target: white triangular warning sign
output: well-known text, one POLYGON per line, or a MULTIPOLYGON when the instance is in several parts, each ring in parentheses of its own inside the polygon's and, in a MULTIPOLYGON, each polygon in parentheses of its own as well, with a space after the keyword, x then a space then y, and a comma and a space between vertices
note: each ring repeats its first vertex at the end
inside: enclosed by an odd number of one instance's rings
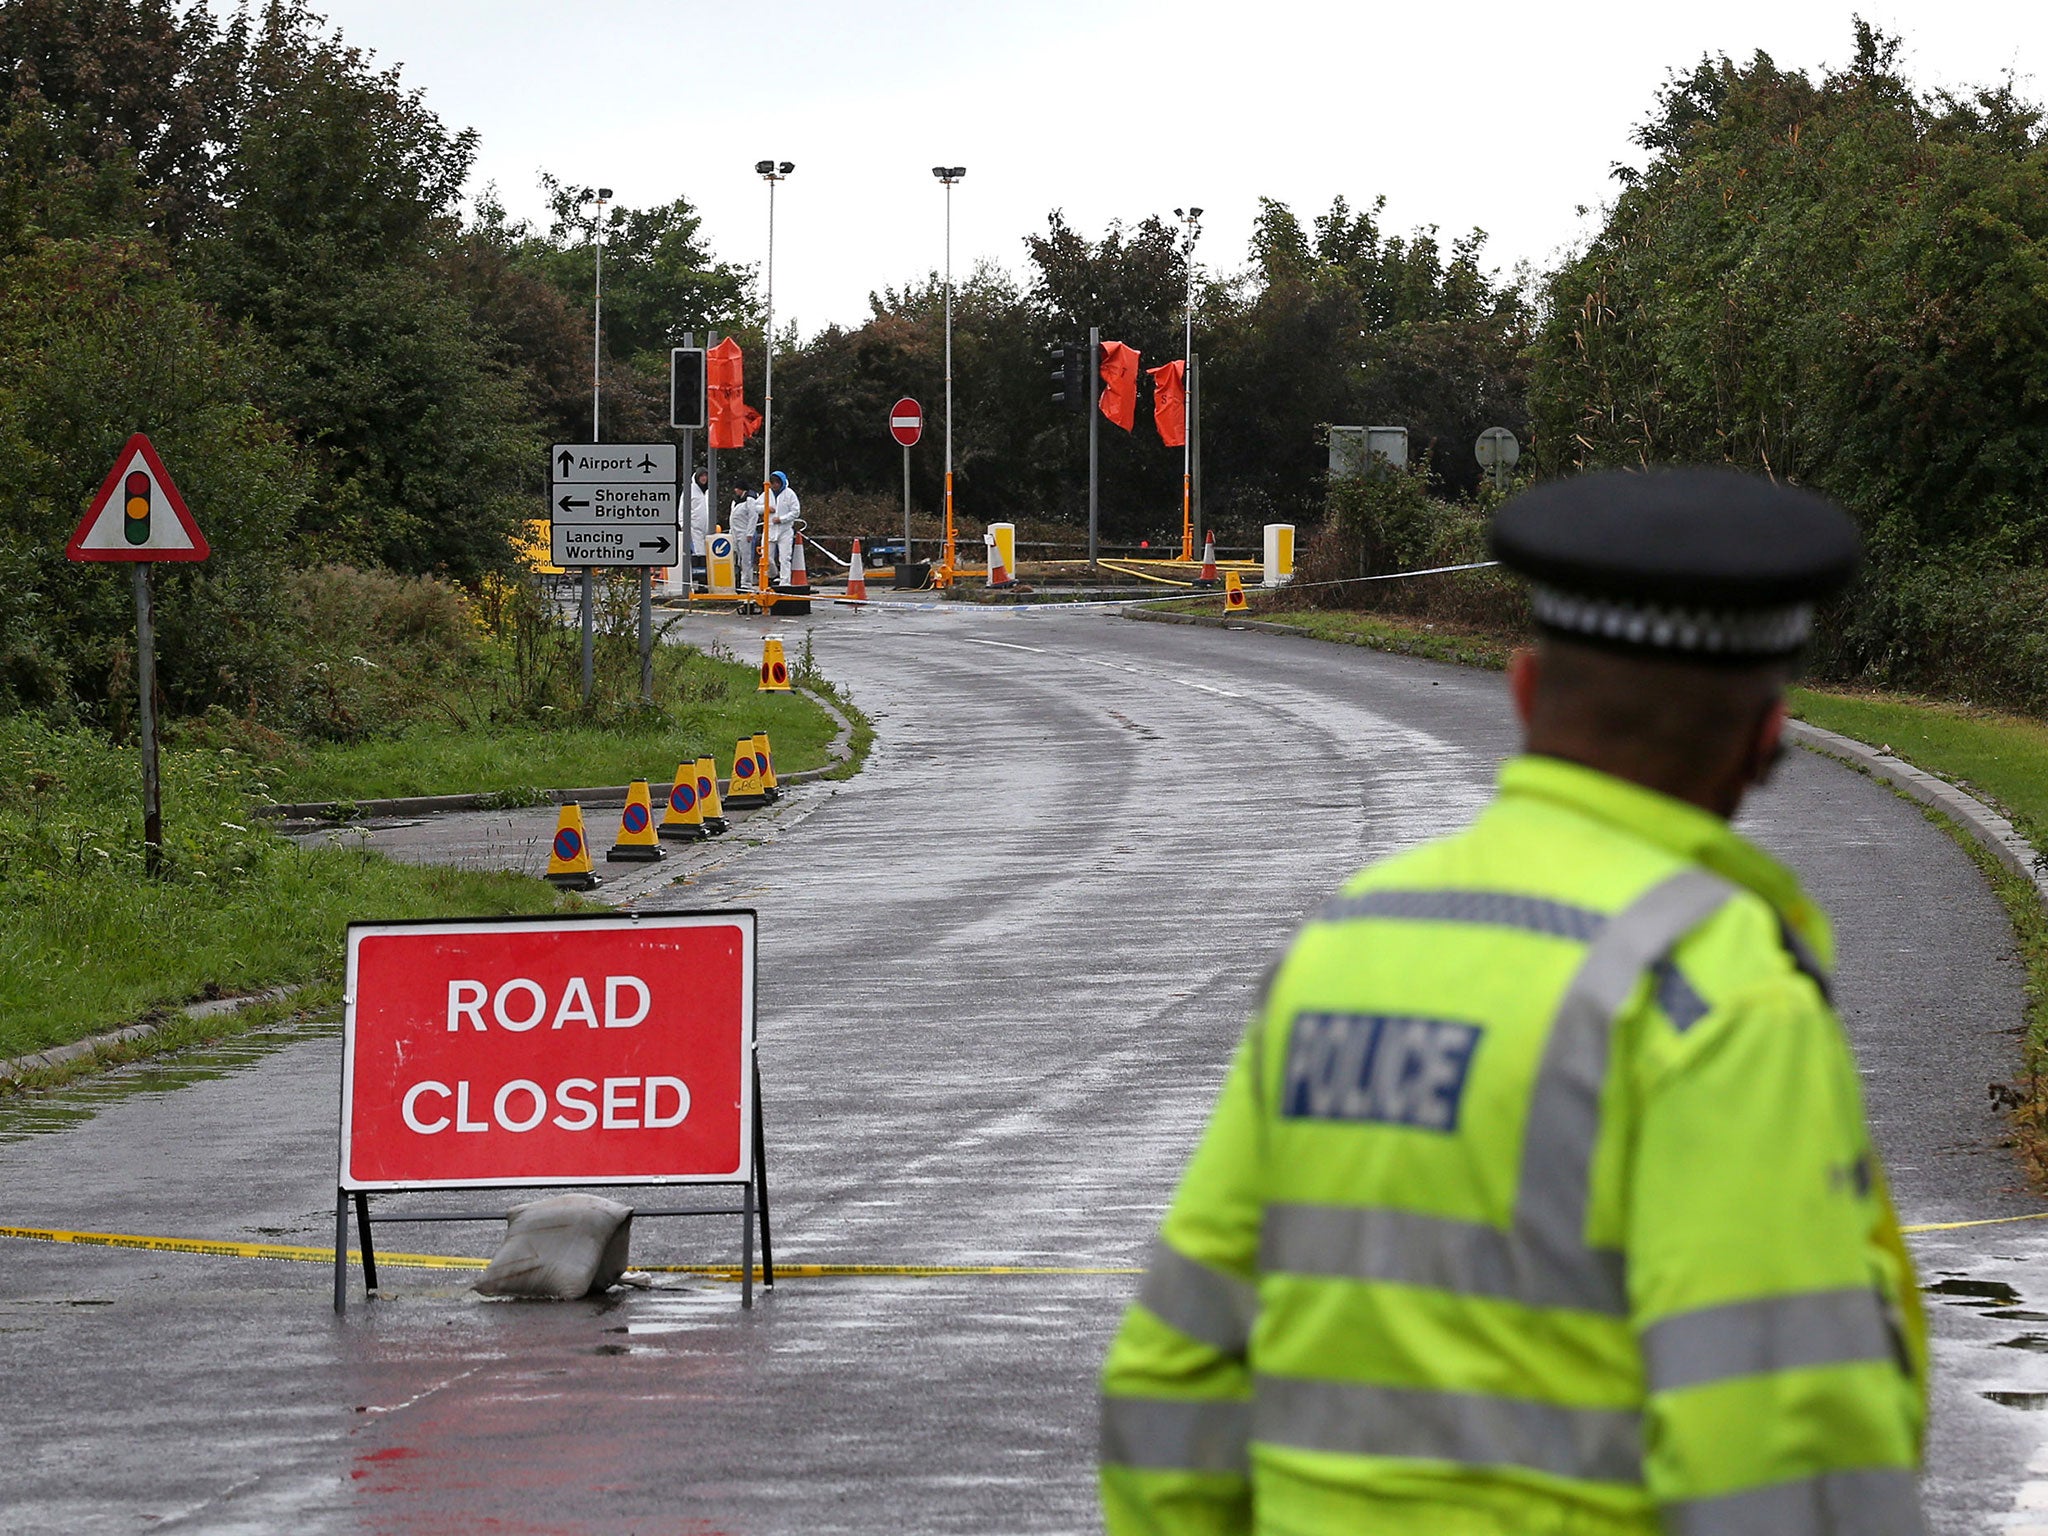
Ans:
POLYGON ((211 550, 146 434, 137 433, 129 439, 66 548, 67 559, 85 561, 195 561, 207 559, 211 550))

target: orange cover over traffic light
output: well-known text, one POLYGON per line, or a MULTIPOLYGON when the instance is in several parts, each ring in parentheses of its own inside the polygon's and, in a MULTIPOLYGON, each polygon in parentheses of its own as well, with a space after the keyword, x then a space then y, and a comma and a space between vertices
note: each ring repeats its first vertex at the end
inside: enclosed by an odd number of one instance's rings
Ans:
POLYGON ((1141 353, 1119 342, 1105 341, 1101 343, 1100 374, 1103 386, 1100 398, 1100 409, 1107 419, 1127 431, 1133 430, 1135 420, 1137 379, 1140 368, 1141 353))

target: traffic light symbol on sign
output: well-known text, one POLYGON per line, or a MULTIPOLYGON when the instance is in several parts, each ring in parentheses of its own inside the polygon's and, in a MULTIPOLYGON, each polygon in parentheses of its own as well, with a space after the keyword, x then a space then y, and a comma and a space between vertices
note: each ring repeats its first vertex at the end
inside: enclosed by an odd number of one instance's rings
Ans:
POLYGON ((151 522, 151 481, 147 473, 138 470, 126 476, 123 525, 126 540, 129 545, 144 545, 149 541, 151 522))

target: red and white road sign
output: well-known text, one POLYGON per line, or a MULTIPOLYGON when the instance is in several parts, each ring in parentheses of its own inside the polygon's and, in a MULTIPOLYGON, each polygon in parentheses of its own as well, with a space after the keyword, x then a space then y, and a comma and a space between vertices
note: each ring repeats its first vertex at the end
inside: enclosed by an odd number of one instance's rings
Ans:
POLYGON ((588 918, 516 919, 349 925, 339 1185, 352 1190, 452 1186, 735 1182, 752 1175, 755 918, 750 910, 588 918))
POLYGON ((160 561, 200 561, 208 558, 211 550, 146 434, 136 433, 128 440, 66 547, 66 558, 75 561, 151 562, 160 561))
POLYGON ((890 411, 890 432, 897 442, 906 448, 916 445, 921 436, 923 418, 921 405, 914 399, 906 397, 895 402, 890 411))

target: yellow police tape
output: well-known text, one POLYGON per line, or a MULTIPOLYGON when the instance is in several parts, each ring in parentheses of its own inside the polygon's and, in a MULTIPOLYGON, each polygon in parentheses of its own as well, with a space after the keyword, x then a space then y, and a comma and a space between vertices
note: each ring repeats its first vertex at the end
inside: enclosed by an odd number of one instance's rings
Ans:
POLYGON ((1927 1223, 1903 1226, 1899 1229, 1906 1235, 1955 1230, 1966 1228, 2048 1219, 2048 1212, 1998 1218, 1989 1218, 1939 1223, 1927 1223))
MULTIPOLYGON (((310 1246, 0 1226, 0 1238, 115 1249, 296 1262, 333 1263, 333 1249, 310 1246)), ((1142 1268, 1113 1266, 783 1263, 777 1266, 778 1278, 1116 1277, 1142 1275, 1142 1268)), ((436 1270, 483 1270, 489 1262, 479 1258, 443 1255, 381 1252, 377 1256, 379 1265, 436 1270)), ((1902 1226, 1902 1234, 1911 1235, 2048 1219, 2048 1212, 2016 1216, 1902 1226)), ((684 1274, 737 1281, 742 1275, 736 1264, 673 1264, 634 1266, 639 1272, 684 1274)), ((349 1249, 348 1260, 360 1264, 360 1250, 349 1249)))
MULTIPOLYGON (((322 1247, 0 1226, 0 1237, 117 1249, 332 1264, 335 1251, 322 1247)), ((777 1278, 946 1277, 1017 1276, 1053 1277, 1132 1276, 1144 1273, 1140 1268, 1100 1266, 1057 1266, 785 1263, 776 1265, 777 1278)), ((483 1270, 488 1260, 453 1256, 378 1252, 379 1266, 451 1270, 483 1270)), ((742 1275, 736 1264, 634 1265, 637 1272, 684 1274, 737 1281, 742 1275)), ((360 1263, 360 1250, 348 1250, 349 1261, 360 1263)))

